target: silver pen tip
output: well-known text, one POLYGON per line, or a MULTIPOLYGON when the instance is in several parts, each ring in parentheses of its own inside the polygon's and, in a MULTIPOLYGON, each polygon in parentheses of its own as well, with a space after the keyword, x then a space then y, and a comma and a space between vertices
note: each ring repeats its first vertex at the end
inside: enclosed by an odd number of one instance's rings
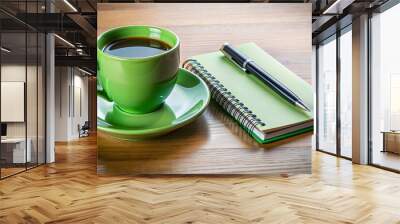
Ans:
POLYGON ((296 101, 296 106, 297 106, 303 109, 304 110, 305 110, 309 112, 311 112, 311 111, 308 107, 301 103, 297 102, 296 101))

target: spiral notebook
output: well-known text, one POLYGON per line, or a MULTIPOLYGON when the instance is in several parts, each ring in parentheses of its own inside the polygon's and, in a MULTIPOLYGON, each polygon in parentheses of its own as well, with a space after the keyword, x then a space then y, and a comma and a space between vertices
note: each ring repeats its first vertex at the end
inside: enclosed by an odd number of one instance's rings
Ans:
POLYGON ((295 74, 254 43, 246 43, 236 48, 252 59, 261 67, 277 79, 288 87, 302 99, 311 110, 311 112, 307 112, 289 103, 254 76, 246 73, 226 59, 220 51, 216 52, 208 53, 192 57, 184 62, 183 66, 199 76, 206 82, 209 88, 213 99, 255 139, 261 143, 269 143, 313 130, 313 91, 311 85, 295 74))

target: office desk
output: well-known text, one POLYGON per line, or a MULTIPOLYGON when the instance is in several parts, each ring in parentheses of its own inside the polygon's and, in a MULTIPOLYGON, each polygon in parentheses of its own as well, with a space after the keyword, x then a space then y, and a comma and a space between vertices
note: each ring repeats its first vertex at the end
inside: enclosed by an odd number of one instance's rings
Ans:
MULTIPOLYGON (((120 140, 107 136, 103 133, 98 132, 98 174, 104 174, 269 174, 311 173, 311 133, 306 134, 268 145, 260 145, 253 140, 214 103, 210 103, 209 109, 193 123, 165 136, 151 140, 132 142, 120 140)), ((98 4, 98 34, 114 27, 127 25, 144 24, 166 27, 177 33, 181 40, 181 62, 189 56, 218 50, 225 41, 235 44, 253 41, 263 48, 285 65, 311 84, 311 4, 193 4, 124 4, 98 4)))
POLYGON ((24 139, 26 138, 3 138, 1 139, 2 149, 2 158, 6 159, 6 163, 15 164, 20 164, 31 161, 31 145, 32 143, 30 138, 24 139), (8 156, 4 156, 4 154, 8 155, 13 154, 9 158, 4 158, 7 157, 8 156), (27 142, 26 153, 25 155, 25 142, 27 142), (9 147, 10 145, 14 147, 10 148, 9 147))
POLYGON ((381 132, 383 135, 383 148, 382 152, 390 152, 398 154, 400 154, 400 132, 398 131, 385 131, 381 132))

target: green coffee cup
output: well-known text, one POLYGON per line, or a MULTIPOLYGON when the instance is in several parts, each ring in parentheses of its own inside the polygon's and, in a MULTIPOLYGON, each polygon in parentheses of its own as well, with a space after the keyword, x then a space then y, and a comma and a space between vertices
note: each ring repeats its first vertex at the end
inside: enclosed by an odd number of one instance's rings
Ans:
POLYGON ((171 92, 176 82, 176 76, 179 66, 179 60, 180 42, 178 36, 170 30, 162 28, 150 26, 126 26, 112 29, 105 32, 100 35, 97 40, 97 45, 98 77, 105 93, 119 108, 128 113, 149 113, 159 108, 171 92), (128 38, 148 38, 161 41, 172 47, 160 53, 145 57, 132 58, 120 57, 104 52, 104 48, 114 41, 122 40, 128 38))

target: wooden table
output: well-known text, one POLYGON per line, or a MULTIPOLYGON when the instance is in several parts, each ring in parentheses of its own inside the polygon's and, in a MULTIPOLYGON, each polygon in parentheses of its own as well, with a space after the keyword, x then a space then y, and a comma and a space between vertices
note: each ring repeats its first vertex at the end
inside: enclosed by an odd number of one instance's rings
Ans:
MULTIPOLYGON (((163 137, 151 140, 133 142, 118 140, 98 132, 98 174, 122 174, 126 175, 147 174, 278 174, 311 173, 311 133, 305 134, 272 144, 262 145, 256 143, 213 102, 201 117, 191 124, 163 137)), ((127 25, 144 24, 166 27, 177 33, 181 40, 181 61, 193 55, 217 50, 225 42, 236 44, 253 41, 270 53, 290 69, 311 83, 311 4, 266 4, 262 3, 244 4, 197 4, 193 3, 183 4, 151 4, 147 3, 139 4, 111 4, 103 3, 98 5, 98 34, 114 27, 127 25)))

